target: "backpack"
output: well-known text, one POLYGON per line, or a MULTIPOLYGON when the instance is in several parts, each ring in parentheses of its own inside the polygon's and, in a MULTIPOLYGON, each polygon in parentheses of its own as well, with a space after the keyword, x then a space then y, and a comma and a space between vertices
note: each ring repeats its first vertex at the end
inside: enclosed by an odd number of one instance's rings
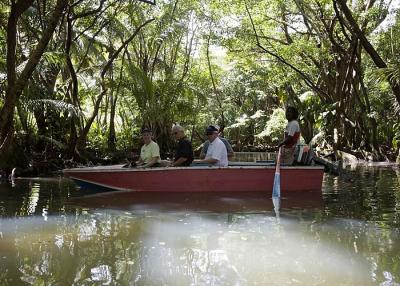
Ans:
POLYGON ((295 153, 295 160, 294 160, 296 165, 312 165, 314 156, 314 152, 311 147, 307 146, 309 145, 300 144, 296 146, 295 153))

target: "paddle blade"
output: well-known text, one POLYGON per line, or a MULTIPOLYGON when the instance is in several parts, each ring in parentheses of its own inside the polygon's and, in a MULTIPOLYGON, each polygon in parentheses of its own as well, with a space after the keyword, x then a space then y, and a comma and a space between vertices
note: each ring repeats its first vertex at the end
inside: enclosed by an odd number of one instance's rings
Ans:
POLYGON ((274 182, 273 188, 272 197, 279 197, 281 196, 280 191, 280 173, 275 173, 274 182))
POLYGON ((272 197, 272 201, 273 203, 274 209, 276 216, 276 217, 279 221, 280 215, 280 202, 281 204, 280 199, 281 201, 280 197, 272 197))

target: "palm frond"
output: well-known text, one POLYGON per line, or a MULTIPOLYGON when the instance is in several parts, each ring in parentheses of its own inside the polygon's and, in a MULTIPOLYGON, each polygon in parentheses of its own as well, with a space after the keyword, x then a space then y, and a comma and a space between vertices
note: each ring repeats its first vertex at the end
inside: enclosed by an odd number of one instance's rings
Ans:
POLYGON ((400 84, 400 65, 396 65, 391 67, 378 69, 377 71, 377 75, 379 79, 379 80, 384 81, 388 80, 391 82, 395 83, 400 84))
POLYGON ((65 63, 65 54, 61 52, 53 51, 48 51, 43 54, 42 61, 44 61, 50 64, 52 64, 59 67, 64 65, 65 63))
POLYGON ((46 99, 37 99, 33 100, 29 100, 23 103, 27 106, 27 107, 33 110, 36 110, 42 108, 44 104, 47 108, 49 108, 58 112, 68 112, 70 116, 74 116, 76 117, 83 116, 83 114, 78 108, 71 104, 60 100, 46 99))

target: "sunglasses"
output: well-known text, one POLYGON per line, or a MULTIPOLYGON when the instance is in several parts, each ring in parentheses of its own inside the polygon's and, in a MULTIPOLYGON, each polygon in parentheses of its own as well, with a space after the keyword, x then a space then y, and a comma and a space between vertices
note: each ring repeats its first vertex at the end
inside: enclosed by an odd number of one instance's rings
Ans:
POLYGON ((206 135, 213 135, 215 133, 211 132, 207 132, 206 135))
POLYGON ((174 135, 177 135, 179 133, 177 132, 173 132, 174 135))

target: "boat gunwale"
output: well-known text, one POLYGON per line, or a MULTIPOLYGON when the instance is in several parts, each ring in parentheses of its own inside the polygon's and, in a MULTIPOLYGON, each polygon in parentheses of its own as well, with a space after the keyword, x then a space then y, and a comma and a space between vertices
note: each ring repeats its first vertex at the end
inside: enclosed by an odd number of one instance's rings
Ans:
MULTIPOLYGON (((113 165, 113 167, 109 166, 110 167, 104 166, 88 167, 78 168, 64 169, 62 173, 68 173, 91 172, 97 172, 101 173, 106 172, 151 172, 165 171, 188 170, 218 170, 241 169, 251 170, 254 169, 275 169, 275 165, 259 165, 261 166, 253 165, 243 165, 223 167, 207 166, 201 166, 179 167, 166 167, 144 168, 122 168, 122 165, 113 165)), ((324 170, 324 166, 281 166, 281 169, 286 170, 324 170)))

